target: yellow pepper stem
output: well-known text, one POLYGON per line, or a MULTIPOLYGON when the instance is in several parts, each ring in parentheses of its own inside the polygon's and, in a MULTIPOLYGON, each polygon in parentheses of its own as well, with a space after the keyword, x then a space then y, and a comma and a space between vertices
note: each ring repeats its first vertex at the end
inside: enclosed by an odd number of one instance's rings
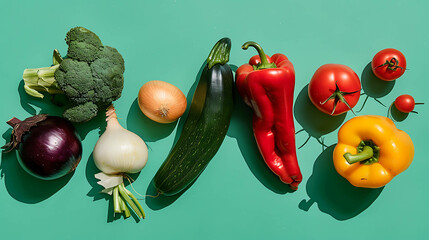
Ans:
POLYGON ((377 162, 378 162, 379 152, 379 147, 374 144, 371 140, 367 141, 361 141, 361 142, 357 148, 358 152, 357 154, 352 154, 348 152, 343 155, 347 162, 350 164, 358 163, 359 162, 363 164, 371 164, 377 162))

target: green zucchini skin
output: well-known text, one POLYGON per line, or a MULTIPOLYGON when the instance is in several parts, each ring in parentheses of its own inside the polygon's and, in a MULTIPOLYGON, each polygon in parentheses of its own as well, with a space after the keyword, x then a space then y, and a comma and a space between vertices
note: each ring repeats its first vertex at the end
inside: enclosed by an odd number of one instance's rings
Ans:
POLYGON ((220 147, 225 137, 229 126, 233 108, 233 74, 228 64, 215 64, 209 70, 209 63, 204 67, 192 100, 191 105, 180 136, 170 153, 154 177, 154 184, 156 188, 161 194, 169 196, 177 194, 183 190, 194 181, 201 174, 220 147))

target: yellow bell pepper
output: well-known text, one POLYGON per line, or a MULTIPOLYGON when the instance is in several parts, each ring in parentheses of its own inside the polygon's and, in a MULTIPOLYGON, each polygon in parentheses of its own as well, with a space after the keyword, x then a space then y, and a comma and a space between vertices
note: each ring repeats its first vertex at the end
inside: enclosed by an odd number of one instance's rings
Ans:
POLYGON ((353 185, 357 187, 372 188, 378 188, 384 186, 394 178, 394 177, 408 168, 412 161, 414 156, 414 147, 411 139, 408 134, 401 130, 397 129, 392 120, 387 117, 366 115, 355 117, 343 124, 338 133, 338 143, 334 149, 333 158, 335 168, 338 173, 349 181, 353 185))

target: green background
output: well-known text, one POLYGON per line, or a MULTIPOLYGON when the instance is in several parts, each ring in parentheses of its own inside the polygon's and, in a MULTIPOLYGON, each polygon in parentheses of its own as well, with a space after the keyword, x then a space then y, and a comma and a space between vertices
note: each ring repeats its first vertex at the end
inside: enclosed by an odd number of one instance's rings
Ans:
POLYGON ((354 188, 334 171, 331 157, 339 125, 354 116, 350 113, 333 119, 316 111, 306 96, 306 86, 317 67, 327 63, 341 63, 349 66, 361 77, 364 93, 355 109, 363 109, 358 115, 370 114, 385 115, 388 107, 398 95, 409 93, 419 102, 427 102, 427 54, 429 50, 429 34, 427 30, 429 2, 425 0, 355 1, 347 0, 325 1, 252 1, 187 1, 181 0, 131 1, 0 1, 0 51, 1 95, 0 128, 3 144, 9 140, 10 128, 5 122, 14 116, 23 119, 40 112, 58 115, 63 110, 50 104, 49 99, 39 100, 26 96, 22 89, 22 73, 25 68, 49 66, 52 50, 57 47, 65 56, 67 49, 64 39, 66 32, 74 26, 83 26, 97 33, 105 44, 117 48, 126 61, 125 84, 122 96, 115 104, 121 124, 140 135, 150 147, 149 162, 132 185, 140 194, 153 194, 151 180, 168 153, 176 137, 176 131, 182 122, 165 125, 154 123, 142 115, 135 101, 139 88, 149 80, 163 80, 178 86, 191 101, 194 82, 205 58, 216 41, 226 36, 232 39, 230 65, 239 66, 255 54, 254 50, 242 51, 239 46, 250 39, 261 44, 267 54, 285 53, 294 64, 296 72, 295 104, 294 109, 296 130, 306 129, 296 135, 297 146, 301 145, 311 136, 307 144, 297 151, 299 162, 304 178, 297 192, 290 192, 265 166, 258 152, 251 130, 251 110, 237 97, 230 127, 222 146, 207 168, 191 188, 177 197, 140 200, 148 218, 137 223, 133 217, 125 220, 112 217, 108 196, 100 194, 93 174, 98 172, 92 161, 91 153, 104 121, 102 116, 91 122, 77 127, 83 138, 83 158, 75 173, 59 180, 47 182, 32 178, 20 168, 13 153, 1 155, 0 209, 0 238, 5 239, 114 239, 122 237, 137 239, 269 239, 277 237, 307 239, 424 239, 428 236, 427 219, 429 215, 427 181, 428 160, 425 156, 428 112, 427 105, 417 106, 418 114, 398 115, 397 127, 407 132, 414 141, 416 151, 412 165, 384 188, 374 190, 354 188), (390 83, 381 82, 373 76, 368 65, 376 52, 387 47, 397 48, 406 55, 409 70, 399 79, 390 83), (324 148, 317 140, 321 137, 329 148, 324 148))

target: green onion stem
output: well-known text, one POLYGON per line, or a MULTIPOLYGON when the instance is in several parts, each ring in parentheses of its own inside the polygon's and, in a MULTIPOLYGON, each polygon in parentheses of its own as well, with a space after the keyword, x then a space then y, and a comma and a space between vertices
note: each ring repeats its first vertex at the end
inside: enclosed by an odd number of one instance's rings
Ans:
MULTIPOLYGON (((128 196, 131 197, 131 198, 136 204, 142 214, 143 218, 145 218, 145 213, 141 205, 137 199, 130 191, 125 188, 125 186, 123 186, 124 189, 128 196)), ((123 182, 122 185, 124 185, 123 182)))
POLYGON ((140 218, 143 218, 143 214, 141 213, 139 209, 131 199, 126 191, 126 190, 123 183, 119 185, 118 184, 119 193, 128 204, 133 210, 140 218))
POLYGON ((129 209, 126 205, 126 204, 122 197, 121 196, 120 201, 121 208, 125 215, 125 219, 126 218, 130 217, 131 213, 130 215, 130 211, 129 209))
POLYGON ((120 204, 120 200, 121 201, 119 197, 119 188, 117 187, 116 186, 113 190, 113 201, 114 209, 114 213, 120 213, 122 212, 120 204))

